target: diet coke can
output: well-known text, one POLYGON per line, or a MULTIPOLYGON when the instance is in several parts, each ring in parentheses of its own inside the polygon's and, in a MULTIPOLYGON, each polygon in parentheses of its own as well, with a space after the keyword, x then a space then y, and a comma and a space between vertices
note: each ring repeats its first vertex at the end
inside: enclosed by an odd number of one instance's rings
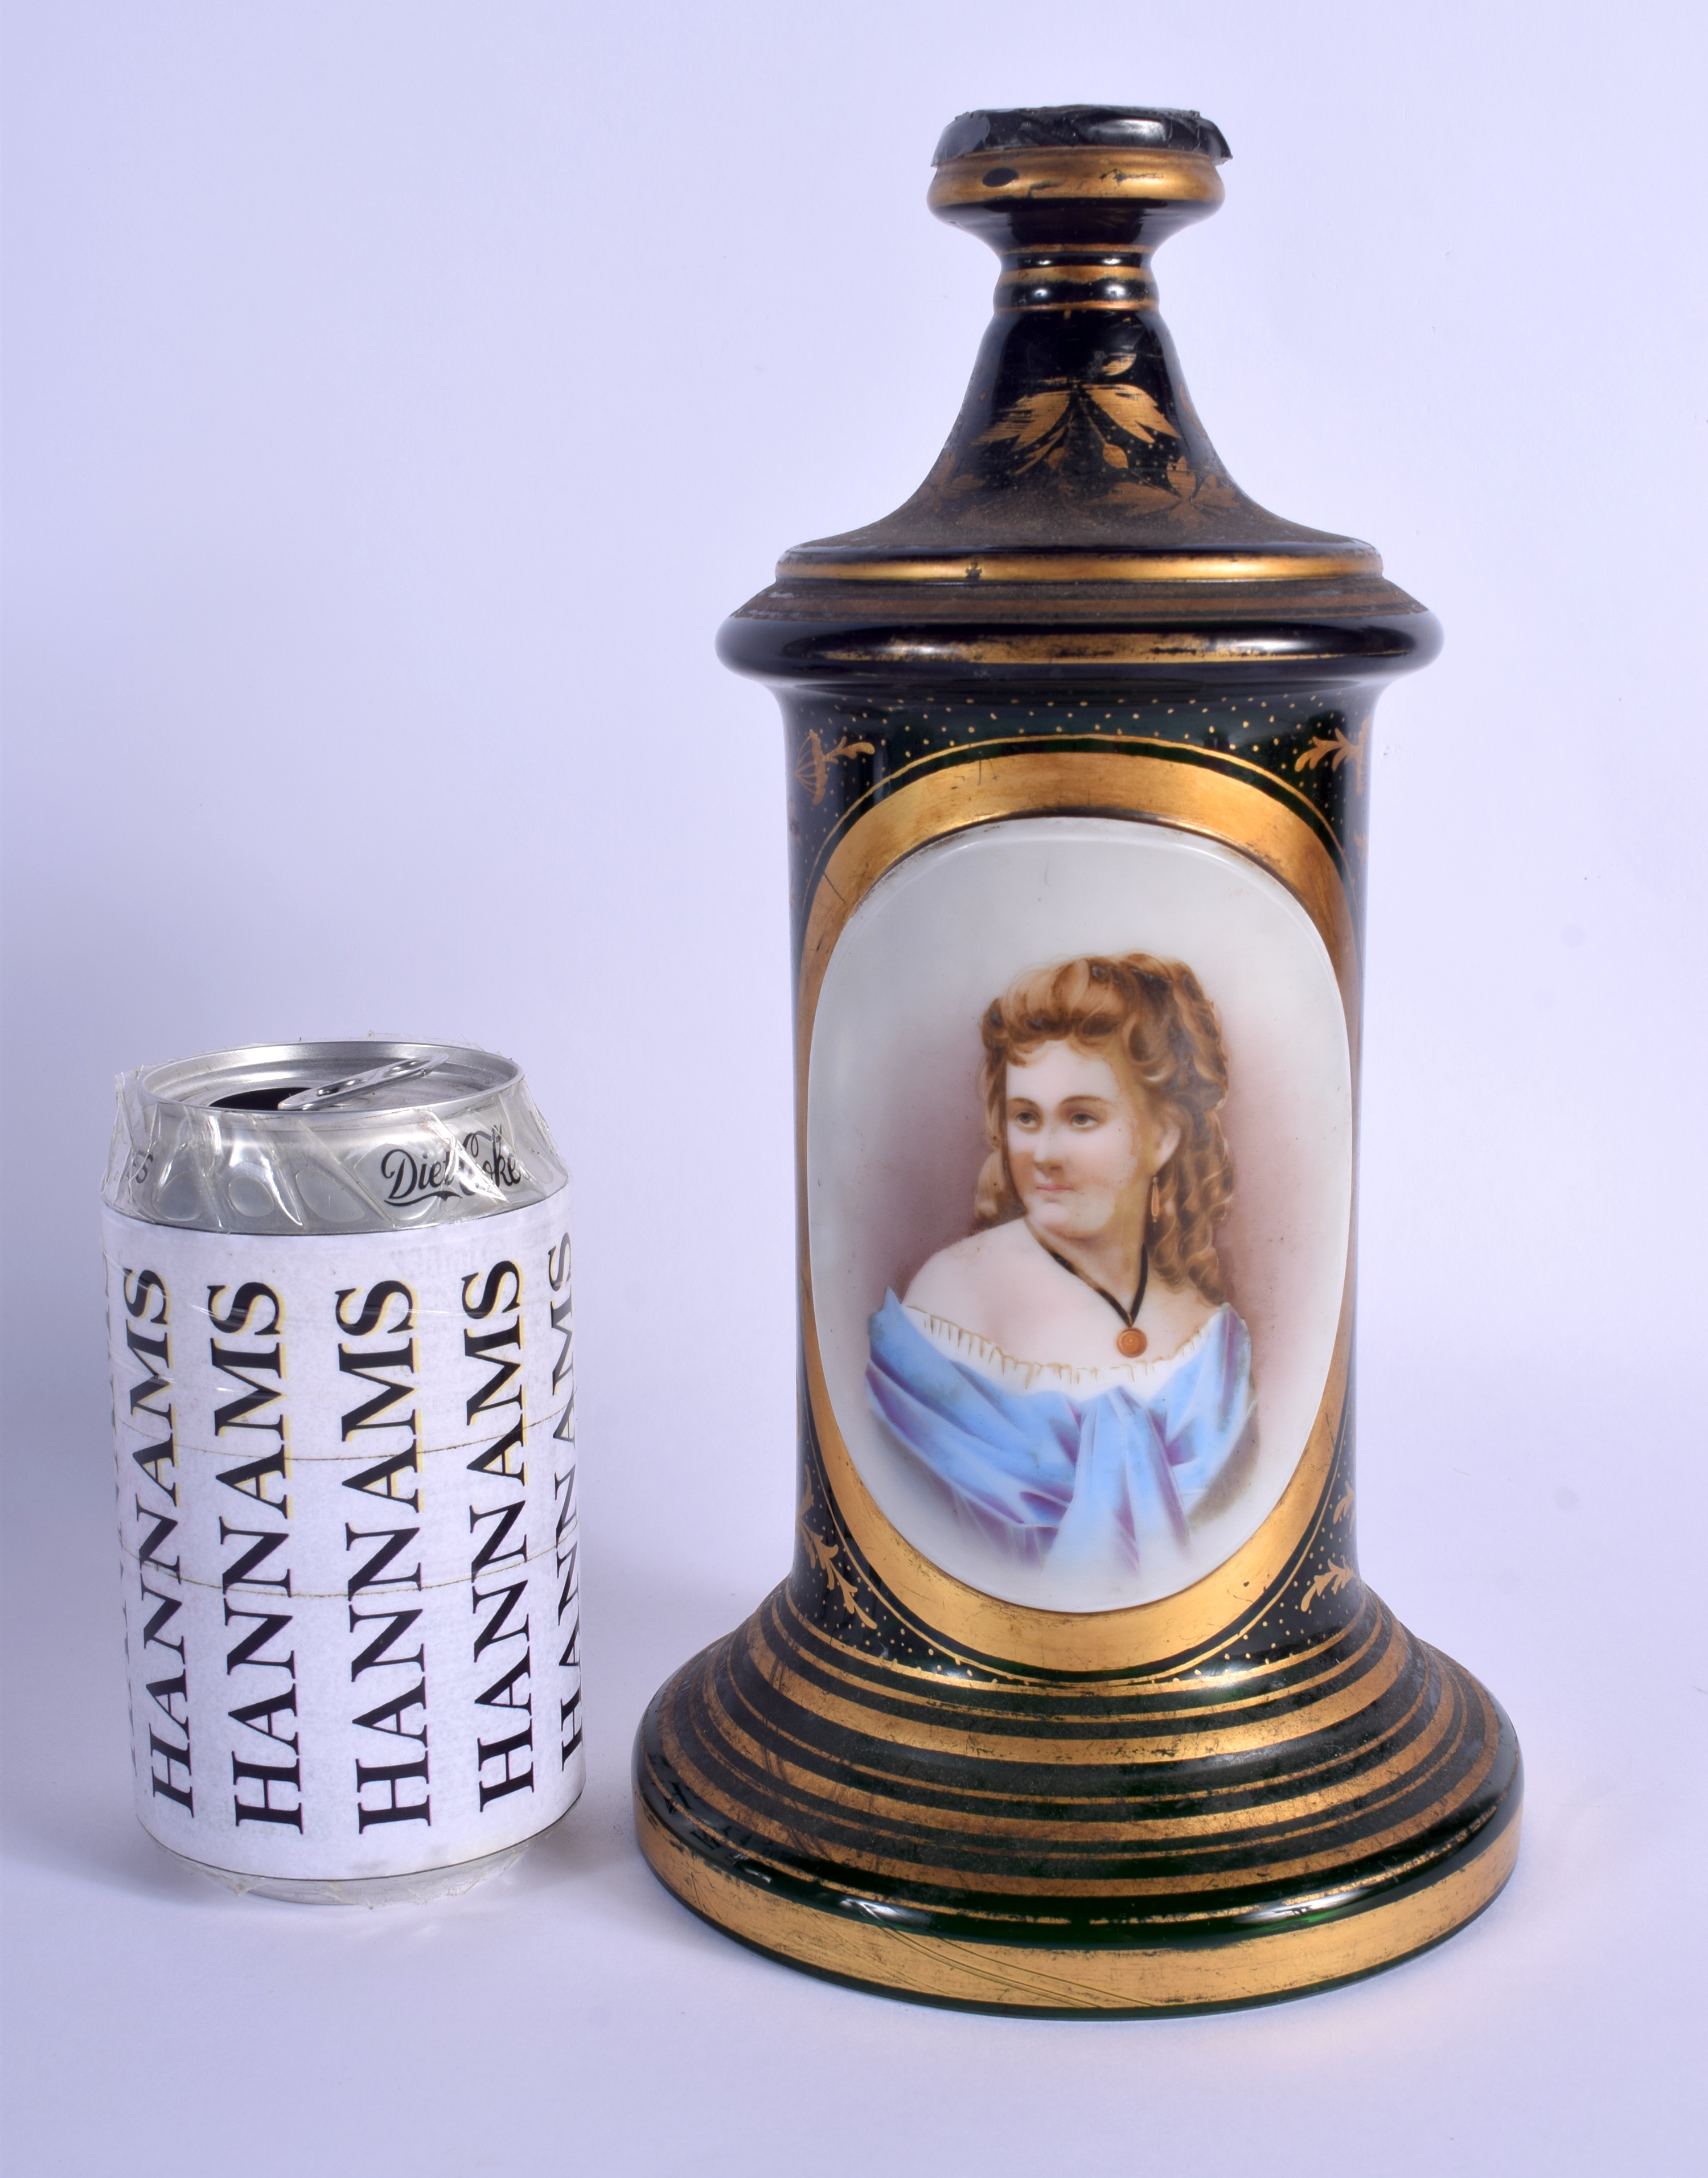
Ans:
POLYGON ((103 1213, 129 1696, 139 1817, 160 1844, 235 1889, 299 1902, 375 1903, 442 1896, 498 1870, 571 1807, 583 1784, 573 1343, 567 1172, 515 1064, 474 1048, 375 1040, 256 1046, 140 1070, 123 1077, 103 1213))

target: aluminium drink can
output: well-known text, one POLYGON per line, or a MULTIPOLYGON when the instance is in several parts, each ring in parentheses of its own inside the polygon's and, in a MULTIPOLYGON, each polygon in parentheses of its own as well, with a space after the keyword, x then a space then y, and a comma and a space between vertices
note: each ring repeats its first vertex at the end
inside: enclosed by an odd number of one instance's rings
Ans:
POLYGON ((498 1870, 572 1805, 584 1778, 567 1174, 515 1063, 474 1048, 376 1040, 244 1047, 123 1075, 102 1212, 130 1709, 139 1817, 160 1844, 235 1889, 308 1902, 379 1902, 442 1896, 498 1870))

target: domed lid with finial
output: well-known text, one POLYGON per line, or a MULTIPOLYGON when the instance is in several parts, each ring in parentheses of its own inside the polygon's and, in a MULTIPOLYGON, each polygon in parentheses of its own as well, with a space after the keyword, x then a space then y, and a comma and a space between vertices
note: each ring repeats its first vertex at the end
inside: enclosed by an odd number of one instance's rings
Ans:
POLYGON ((1228 475, 1191 404, 1169 332, 1158 315, 1151 255, 1163 239, 1220 205, 1228 145, 1218 127, 1196 112, 1149 107, 1076 106, 971 112, 952 122, 938 145, 928 202, 939 216, 983 236, 1001 258, 994 310, 959 419, 927 480, 896 512, 864 527, 793 547, 779 561, 776 583, 728 624, 722 648, 732 665, 769 674, 784 662, 746 621, 932 621, 1072 619, 1246 620, 1284 611, 1391 626, 1396 651, 1416 663, 1435 646, 1434 622, 1382 576, 1380 558, 1368 544, 1281 518, 1251 501, 1228 475))

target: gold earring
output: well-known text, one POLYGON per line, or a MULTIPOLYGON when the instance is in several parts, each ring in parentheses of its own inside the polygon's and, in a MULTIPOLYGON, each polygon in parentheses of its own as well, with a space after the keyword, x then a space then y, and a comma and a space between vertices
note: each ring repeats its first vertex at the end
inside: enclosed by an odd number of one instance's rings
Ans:
POLYGON ((1151 1185, 1150 1197, 1150 1218, 1152 1223, 1159 1223, 1161 1212, 1161 1203, 1158 1175, 1153 1174, 1151 1185))

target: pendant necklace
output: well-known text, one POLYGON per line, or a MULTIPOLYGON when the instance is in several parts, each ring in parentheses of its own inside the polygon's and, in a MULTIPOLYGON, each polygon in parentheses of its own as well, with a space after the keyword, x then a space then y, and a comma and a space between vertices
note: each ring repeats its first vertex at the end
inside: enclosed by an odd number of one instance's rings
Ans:
MULTIPOLYGON (((1138 1285, 1130 1308, 1040 1239, 1039 1244, 1053 1261, 1096 1292, 1121 1318, 1125 1327, 1117 1335, 1115 1343, 1118 1352, 1126 1359, 1136 1359, 1144 1354, 1149 1343, 1146 1334, 1136 1327, 1136 1320, 1145 1299, 1148 1274, 1148 1248, 1141 1245, 1138 1285)), ((1028 1226, 1037 1239, 1036 1230, 1028 1226)))

